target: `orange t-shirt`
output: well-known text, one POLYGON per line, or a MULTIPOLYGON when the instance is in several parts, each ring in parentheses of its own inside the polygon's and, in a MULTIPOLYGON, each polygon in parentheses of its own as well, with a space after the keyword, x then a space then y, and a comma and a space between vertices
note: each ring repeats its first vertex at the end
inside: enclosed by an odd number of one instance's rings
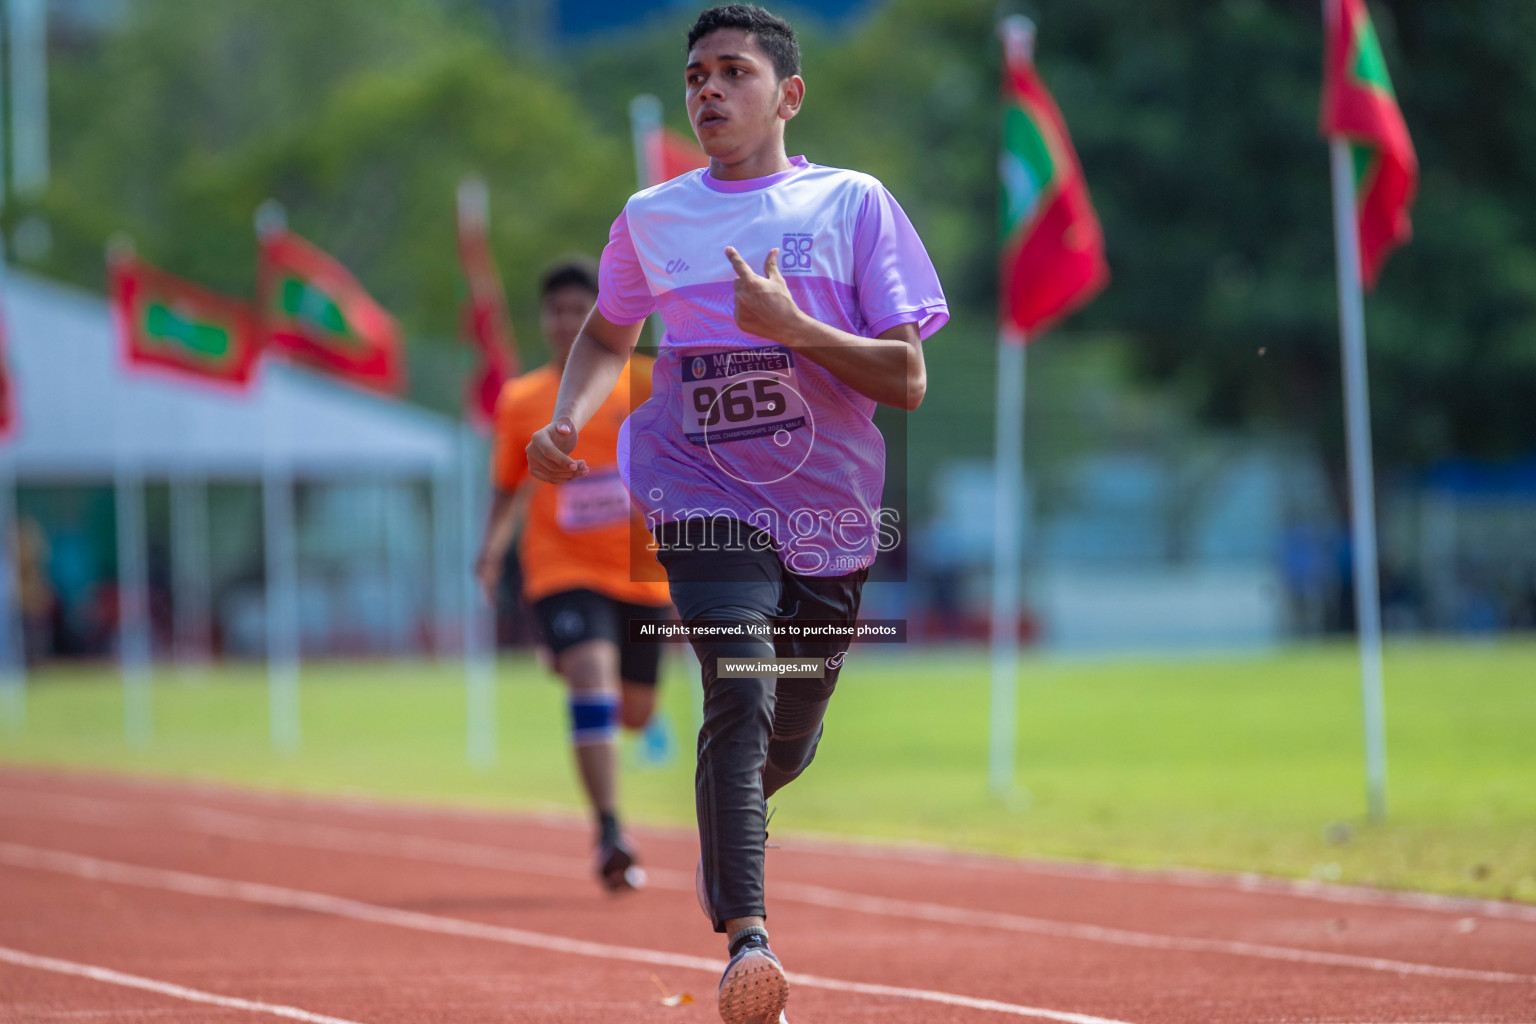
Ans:
MULTIPOLYGON (((619 429, 627 415, 650 396, 652 359, 637 355, 631 359, 614 390, 582 430, 573 457, 587 461, 590 474, 559 485, 533 480, 534 490, 519 547, 526 597, 530 602, 565 590, 591 589, 623 602, 663 606, 671 601, 663 570, 648 547, 650 538, 642 515, 632 506, 619 474, 616 451, 619 429)), ((494 486, 511 493, 530 478, 525 448, 532 434, 551 422, 561 378, 555 369, 547 365, 507 382, 497 400, 493 470, 494 486)))

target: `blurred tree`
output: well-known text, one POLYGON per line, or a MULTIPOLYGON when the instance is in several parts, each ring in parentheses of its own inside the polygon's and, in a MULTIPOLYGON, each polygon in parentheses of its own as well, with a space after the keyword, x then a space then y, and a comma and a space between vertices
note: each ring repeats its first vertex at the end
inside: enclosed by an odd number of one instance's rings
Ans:
MULTIPOLYGON (((1207 423, 1293 430, 1317 440, 1337 479, 1343 477, 1342 404, 1327 154, 1316 130, 1321 68, 1321 14, 1318 0, 1167 0, 1141 4, 1040 0, 1024 7, 1041 25, 1039 61, 1072 127, 1109 240, 1115 281, 1069 328, 1112 330, 1123 335, 1142 376, 1166 387, 1207 423)), ((1536 404, 1521 398, 1536 360, 1536 175, 1536 6, 1522 0, 1484 0, 1448 5, 1423 0, 1374 4, 1398 92, 1424 168, 1413 243, 1395 255, 1368 307, 1376 452, 1385 473, 1457 453, 1493 457, 1528 450, 1536 441, 1536 404)), ((993 308, 997 47, 989 31, 997 7, 986 0, 893 0, 841 46, 820 48, 807 61, 810 101, 796 129, 797 143, 826 161, 871 169, 891 183, 925 231, 953 302, 980 315, 993 308)))
POLYGON ((454 23, 426 0, 385 0, 361 6, 348 0, 229 0, 190 7, 175 0, 147 0, 124 33, 104 41, 101 53, 77 53, 55 64, 58 174, 44 202, 57 242, 41 268, 93 286, 101 279, 102 243, 115 229, 131 232, 147 259, 237 296, 254 292, 255 253, 252 213, 261 200, 273 196, 288 205, 291 226, 341 258, 416 337, 452 338, 456 333, 463 287, 454 244, 454 190, 464 173, 480 172, 490 183, 493 238, 523 348, 539 352, 535 279, 540 266, 564 252, 600 250, 612 215, 632 188, 628 141, 600 133, 558 80, 539 68, 520 68, 475 36, 476 22, 454 23))

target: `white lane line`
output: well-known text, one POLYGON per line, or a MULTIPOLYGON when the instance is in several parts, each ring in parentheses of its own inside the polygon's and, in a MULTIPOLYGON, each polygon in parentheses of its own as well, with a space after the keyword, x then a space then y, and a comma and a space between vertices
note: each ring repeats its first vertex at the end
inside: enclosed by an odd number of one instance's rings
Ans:
POLYGON ((90 979, 95 981, 142 990, 188 1001, 267 1014, 310 1024, 358 1024, 346 1019, 315 1013, 294 1007, 220 995, 105 968, 56 958, 36 955, 0 945, 0 960, 19 966, 90 979))
MULTIPOLYGON (((99 881, 199 896, 293 909, 457 937, 473 938, 574 955, 704 971, 718 976, 726 962, 709 958, 594 942, 377 905, 327 894, 141 866, 59 851, 0 842, 0 863, 99 881)), ((790 974, 791 981, 804 986, 845 993, 890 996, 1073 1024, 1124 1024, 1128 1022, 1084 1014, 1033 1007, 930 990, 854 982, 813 975, 790 974)))
MULTIPOLYGON (((7 798, 0 797, 0 815, 40 817, 105 827, 158 828, 173 827, 186 833, 292 847, 363 854, 574 879, 591 879, 591 867, 570 857, 517 850, 512 848, 349 827, 286 821, 185 805, 161 807, 155 815, 106 801, 74 796, 36 803, 22 809, 7 798)), ((647 867, 647 876, 654 885, 659 874, 672 884, 660 884, 660 888, 682 887, 683 873, 647 867)), ((686 891, 694 891, 691 876, 686 879, 686 891)))
POLYGON ((1337 904, 1468 916, 1472 915, 1536 925, 1536 906, 1504 901, 1421 892, 1381 889, 1312 880, 1188 868, 1141 867, 1082 861, 1021 860, 970 853, 905 841, 889 844, 806 834, 795 837, 796 850, 937 867, 995 871, 1112 884, 1125 882, 1292 898, 1337 904))
MULTIPOLYGON (((995 871, 1096 882, 1150 884, 1291 898, 1331 903, 1482 917, 1536 925, 1536 906, 1497 900, 1373 888, 1312 880, 1188 868, 1135 867, 1088 861, 1029 859, 972 853, 914 840, 880 840, 805 832, 794 834, 796 850, 880 861, 891 861, 936 867, 995 871)), ((160 801, 170 796, 238 800, 283 812, 297 808, 339 811, 392 820, 452 820, 483 824, 527 822, 568 831, 589 831, 590 821, 562 809, 510 812, 400 804, 358 796, 332 797, 265 791, 206 781, 168 783, 144 778, 113 778, 111 784, 160 801)), ((21 776, 77 784, 101 784, 101 777, 86 773, 5 769, 0 778, 21 776)), ((692 832, 679 828, 640 826, 635 833, 675 840, 691 838, 692 832)))
MULTIPOLYGON (((880 916, 1078 940, 1150 950, 1225 955, 1436 978, 1504 983, 1536 983, 1536 975, 1439 966, 1393 959, 1221 939, 1164 935, 1111 927, 1041 919, 1003 912, 977 910, 929 902, 873 896, 804 883, 774 882, 771 897, 829 909, 836 909, 880 916)), ((185 831, 276 845, 385 856, 571 879, 588 879, 588 868, 571 859, 478 844, 355 829, 342 826, 285 824, 235 813, 182 807, 172 810, 172 817, 185 831)), ((58 801, 54 806, 33 808, 36 814, 98 824, 148 826, 144 817, 105 801, 71 797, 73 810, 58 801)), ((650 883, 658 888, 693 893, 695 881, 690 874, 653 866, 647 870, 650 883)), ((15 808, 0 804, 0 813, 14 812, 15 808)))

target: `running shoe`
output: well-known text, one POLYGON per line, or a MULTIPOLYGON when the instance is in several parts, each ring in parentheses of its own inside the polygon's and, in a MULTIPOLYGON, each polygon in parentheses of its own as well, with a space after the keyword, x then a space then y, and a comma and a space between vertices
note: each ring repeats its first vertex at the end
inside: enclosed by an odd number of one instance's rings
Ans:
POLYGON ((789 997, 789 984, 781 964, 769 947, 766 934, 759 931, 745 937, 734 953, 721 979, 718 1000, 719 1013, 723 1024, 786 1024, 784 1013, 789 997))
POLYGON ((623 838, 599 845, 596 857, 597 874, 600 882, 609 893, 641 890, 645 886, 647 878, 645 871, 639 865, 633 852, 623 838))

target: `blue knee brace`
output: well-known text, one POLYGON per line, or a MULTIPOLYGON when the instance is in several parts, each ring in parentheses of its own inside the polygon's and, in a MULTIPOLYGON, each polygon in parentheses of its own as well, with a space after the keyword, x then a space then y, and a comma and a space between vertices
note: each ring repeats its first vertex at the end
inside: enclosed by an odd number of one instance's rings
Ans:
POLYGON ((569 697, 572 743, 577 747, 607 743, 613 741, 617 730, 619 699, 616 695, 601 693, 572 693, 569 697))

